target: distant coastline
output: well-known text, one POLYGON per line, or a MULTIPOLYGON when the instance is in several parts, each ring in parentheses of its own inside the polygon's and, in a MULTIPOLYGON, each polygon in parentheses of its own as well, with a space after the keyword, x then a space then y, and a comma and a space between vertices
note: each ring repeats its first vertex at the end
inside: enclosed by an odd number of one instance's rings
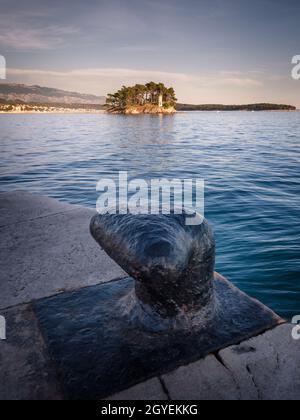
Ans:
POLYGON ((163 109, 156 106, 132 106, 127 109, 117 110, 119 109, 109 110, 106 105, 84 104, 50 104, 18 103, 2 101, 0 99, 0 114, 84 114, 101 114, 105 113, 134 115, 141 114, 172 114, 178 112, 208 111, 213 112, 244 111, 248 112, 259 111, 269 111, 288 112, 297 111, 296 107, 288 105, 268 104, 233 105, 200 105, 178 104, 175 107, 163 109))
POLYGON ((74 113, 79 114, 101 114, 106 112, 106 108, 104 105, 86 104, 48 104, 36 103, 8 102, 4 102, 0 100, 0 114, 48 114, 52 113, 61 114, 70 114, 74 113))
POLYGON ((179 104, 179 102, 176 106, 177 111, 251 111, 295 111, 297 110, 295 106, 282 104, 263 103, 259 103, 244 105, 232 105, 210 104, 197 105, 185 104, 179 104))
POLYGON ((43 114, 50 113, 69 114, 73 113, 80 114, 97 114, 106 112, 114 114, 172 114, 176 112, 195 111, 213 111, 217 112, 224 111, 296 111, 296 107, 291 105, 266 103, 261 103, 241 105, 203 104, 197 105, 177 102, 175 91, 172 87, 168 88, 162 83, 149 82, 145 85, 137 85, 129 87, 124 86, 117 92, 113 94, 109 94, 105 97, 66 91, 52 88, 37 86, 32 86, 10 83, 0 83, 0 114, 34 113, 43 114))

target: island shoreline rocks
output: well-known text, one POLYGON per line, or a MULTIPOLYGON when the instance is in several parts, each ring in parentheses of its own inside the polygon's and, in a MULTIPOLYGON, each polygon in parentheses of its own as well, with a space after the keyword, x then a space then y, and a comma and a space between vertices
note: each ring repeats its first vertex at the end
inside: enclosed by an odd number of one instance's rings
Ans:
POLYGON ((157 105, 140 105, 142 106, 136 105, 138 106, 128 106, 124 108, 110 109, 109 108, 106 113, 111 114, 133 115, 150 114, 173 115, 177 112, 175 108, 176 107, 160 107, 157 105))

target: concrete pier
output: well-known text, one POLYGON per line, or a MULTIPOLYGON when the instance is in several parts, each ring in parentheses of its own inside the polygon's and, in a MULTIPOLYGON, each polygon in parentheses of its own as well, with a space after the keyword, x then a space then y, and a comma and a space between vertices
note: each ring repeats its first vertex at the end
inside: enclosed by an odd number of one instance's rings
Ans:
MULTIPOLYGON (((90 209, 58 202, 50 198, 33 195, 22 191, 0 194, 0 261, 1 265, 0 284, 0 315, 6 318, 6 340, 0 340, 0 400, 67 399, 61 373, 52 359, 34 309, 35 303, 46 298, 86 289, 127 277, 126 273, 100 249, 89 234, 89 222, 95 212, 90 209)), ((283 324, 241 343, 221 350, 204 358, 170 372, 160 374, 108 398, 114 400, 277 400, 300 400, 300 340, 292 339, 292 324, 283 324)))

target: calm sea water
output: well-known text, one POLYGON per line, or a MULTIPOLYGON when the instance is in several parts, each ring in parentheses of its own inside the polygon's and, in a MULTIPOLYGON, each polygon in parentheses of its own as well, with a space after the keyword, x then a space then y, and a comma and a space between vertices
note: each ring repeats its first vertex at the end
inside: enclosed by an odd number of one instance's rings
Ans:
POLYGON ((214 227, 217 241, 217 270, 246 292, 262 301, 283 316, 289 318, 300 313, 300 175, 299 171, 300 133, 300 113, 215 113, 197 112, 178 114, 172 117, 142 116, 133 117, 102 115, 0 115, 0 190, 26 189, 32 192, 48 195, 64 201, 95 207, 97 196, 95 189, 96 182, 103 176, 112 176, 121 170, 127 170, 132 177, 152 178, 158 176, 187 178, 204 178, 206 182, 206 216, 214 227))

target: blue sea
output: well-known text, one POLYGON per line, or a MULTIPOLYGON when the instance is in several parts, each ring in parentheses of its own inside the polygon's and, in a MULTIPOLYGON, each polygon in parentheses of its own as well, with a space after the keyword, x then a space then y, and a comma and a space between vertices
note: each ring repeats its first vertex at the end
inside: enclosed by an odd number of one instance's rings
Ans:
POLYGON ((214 228, 217 244, 217 270, 250 295, 260 300, 288 320, 300 313, 300 137, 300 113, 268 112, 229 112, 225 113, 189 112, 170 116, 73 115, 36 114, 32 115, 0 115, 0 191, 22 189, 54 197, 60 200, 87 206, 94 208, 98 195, 95 189, 97 181, 102 177, 115 176, 120 171, 128 171, 131 178, 138 177, 149 179, 157 177, 178 178, 205 178, 205 215, 214 228))

